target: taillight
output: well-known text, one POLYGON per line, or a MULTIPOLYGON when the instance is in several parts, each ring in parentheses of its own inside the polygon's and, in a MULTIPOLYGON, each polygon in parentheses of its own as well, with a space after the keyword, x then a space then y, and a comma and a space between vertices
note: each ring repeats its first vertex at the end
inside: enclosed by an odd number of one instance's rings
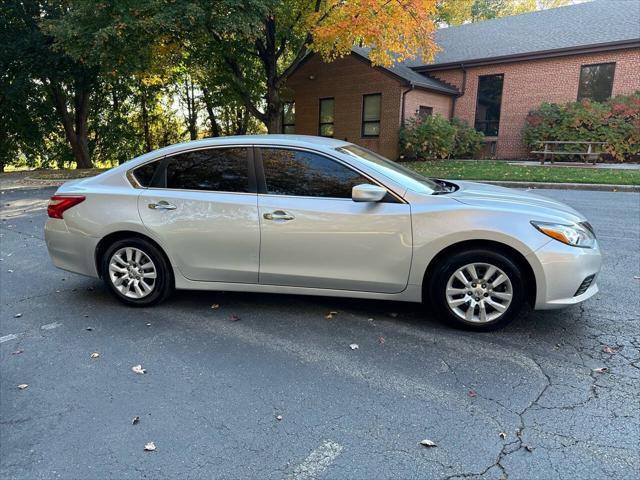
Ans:
POLYGON ((68 196, 54 195, 50 200, 48 205, 47 212, 49 217, 52 218, 62 219, 65 211, 82 202, 85 200, 85 196, 68 196))

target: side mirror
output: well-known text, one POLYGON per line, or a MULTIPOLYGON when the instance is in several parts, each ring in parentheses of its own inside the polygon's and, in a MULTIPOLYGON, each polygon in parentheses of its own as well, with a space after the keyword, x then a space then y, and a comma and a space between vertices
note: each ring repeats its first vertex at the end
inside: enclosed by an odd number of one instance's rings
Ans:
POLYGON ((387 193, 386 189, 375 185, 367 184, 362 184, 352 187, 352 200, 355 202, 379 202, 385 197, 387 193))

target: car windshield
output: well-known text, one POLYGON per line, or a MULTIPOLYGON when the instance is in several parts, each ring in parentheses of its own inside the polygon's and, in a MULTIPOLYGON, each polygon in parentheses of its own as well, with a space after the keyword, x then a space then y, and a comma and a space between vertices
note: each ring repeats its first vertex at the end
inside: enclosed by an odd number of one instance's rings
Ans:
POLYGON ((419 193, 438 193, 442 192, 443 188, 438 182, 423 176, 380 155, 364 148, 354 145, 348 145, 336 148, 337 151, 353 156, 364 162, 372 164, 371 167, 393 180, 405 186, 409 189, 419 193))

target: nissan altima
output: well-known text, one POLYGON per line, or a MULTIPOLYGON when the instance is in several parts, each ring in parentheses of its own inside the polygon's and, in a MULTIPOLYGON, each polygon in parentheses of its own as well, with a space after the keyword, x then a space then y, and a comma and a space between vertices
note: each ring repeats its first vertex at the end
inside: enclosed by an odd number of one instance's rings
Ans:
POLYGON ((50 200, 45 233, 49 254, 58 268, 102 279, 114 296, 129 306, 147 307, 166 299, 174 289, 241 291, 334 296, 421 302, 433 313, 457 327, 485 331, 506 325, 527 304, 536 309, 553 309, 578 304, 596 294, 601 255, 593 228, 584 216, 563 203, 530 193, 477 183, 426 178, 360 146, 334 139, 297 135, 266 135, 207 139, 170 146, 141 156, 95 177, 64 183, 50 200))

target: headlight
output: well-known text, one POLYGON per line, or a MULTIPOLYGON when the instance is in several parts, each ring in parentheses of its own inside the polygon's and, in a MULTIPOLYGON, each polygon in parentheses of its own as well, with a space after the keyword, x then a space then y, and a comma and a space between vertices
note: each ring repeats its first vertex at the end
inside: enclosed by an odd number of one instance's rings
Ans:
POLYGON ((543 222, 531 221, 531 224, 541 232, 552 238, 568 245, 584 248, 594 248, 596 238, 592 228, 588 223, 582 223, 567 225, 543 222))

